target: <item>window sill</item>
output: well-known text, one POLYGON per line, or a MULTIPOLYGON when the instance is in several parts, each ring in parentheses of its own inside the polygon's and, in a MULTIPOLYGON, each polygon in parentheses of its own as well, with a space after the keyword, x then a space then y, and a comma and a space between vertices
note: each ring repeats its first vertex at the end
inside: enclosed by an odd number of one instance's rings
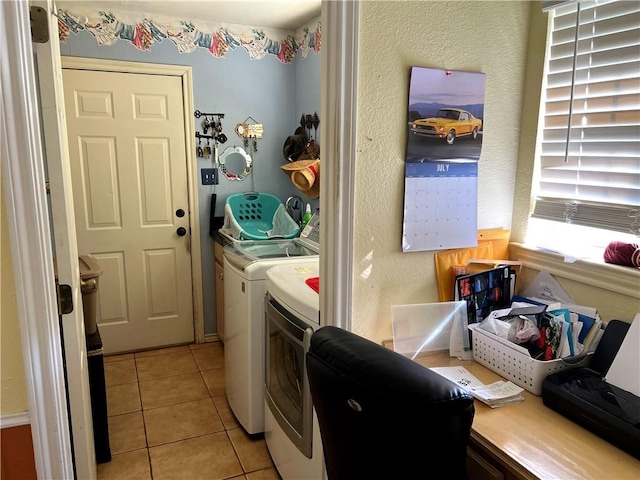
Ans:
POLYGON ((603 261, 593 260, 577 260, 572 263, 565 262, 565 256, 559 253, 555 253, 520 243, 510 243, 510 253, 512 259, 521 262, 523 266, 541 271, 544 270, 553 275, 579 282, 588 285, 640 299, 640 269, 631 267, 608 264, 603 261))

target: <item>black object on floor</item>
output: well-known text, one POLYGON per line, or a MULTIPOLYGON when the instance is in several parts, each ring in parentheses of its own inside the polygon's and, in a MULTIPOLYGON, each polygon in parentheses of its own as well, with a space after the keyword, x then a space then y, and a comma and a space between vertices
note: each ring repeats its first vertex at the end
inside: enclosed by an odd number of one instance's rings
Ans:
POLYGON ((111 461, 111 454, 109 438, 106 386, 104 365, 103 346, 98 329, 96 332, 86 337, 90 394, 92 411, 92 419, 94 434, 94 441, 96 458, 96 462, 99 464, 111 461))

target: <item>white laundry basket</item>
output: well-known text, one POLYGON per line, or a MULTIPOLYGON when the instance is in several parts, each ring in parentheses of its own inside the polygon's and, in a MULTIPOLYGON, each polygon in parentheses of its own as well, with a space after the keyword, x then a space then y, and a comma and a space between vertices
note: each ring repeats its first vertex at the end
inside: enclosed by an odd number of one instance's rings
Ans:
POLYGON ((473 324, 468 327, 472 333, 472 341, 473 359, 507 379, 536 395, 541 395, 543 381, 549 374, 568 369, 586 365, 590 359, 590 354, 568 358, 543 361, 534 359, 516 350, 511 342, 479 328, 479 324, 473 324))

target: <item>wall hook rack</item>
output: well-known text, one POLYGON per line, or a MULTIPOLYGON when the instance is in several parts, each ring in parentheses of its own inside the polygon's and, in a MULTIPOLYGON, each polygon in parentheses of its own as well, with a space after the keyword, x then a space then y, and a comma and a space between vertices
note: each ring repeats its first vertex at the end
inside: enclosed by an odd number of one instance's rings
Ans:
POLYGON ((222 113, 205 113, 201 112, 198 110, 197 109, 194 113, 195 118, 199 118, 202 116, 216 116, 220 118, 224 118, 226 114, 222 113))
POLYGON ((210 139, 214 140, 215 146, 219 143, 224 144, 227 140, 227 136, 222 131, 222 126, 221 119, 225 117, 225 113, 209 113, 196 110, 193 117, 198 118, 203 117, 202 126, 203 134, 196 132, 195 136, 199 140, 204 138, 208 140, 210 139), (211 128, 211 135, 207 135, 207 134, 211 128))
POLYGON ((220 143, 224 143, 228 140, 227 139, 226 135, 223 133, 218 133, 210 135, 207 135, 196 132, 195 137, 198 139, 211 139, 215 141, 213 142, 220 143))
POLYGON ((245 148, 249 148, 249 143, 251 140, 253 152, 257 152, 257 139, 261 139, 263 135, 263 125, 257 122, 253 117, 249 116, 244 122, 237 124, 235 131, 243 140, 245 148), (254 123, 247 123, 251 121, 254 123))
POLYGON ((198 132, 196 132, 195 137, 199 139, 203 139, 201 138, 208 139, 214 139, 216 138, 212 135, 205 135, 198 132))
POLYGON ((308 130, 308 138, 311 138, 311 129, 314 128, 314 139, 317 133, 317 129, 320 123, 320 119, 316 111, 313 115, 309 114, 305 114, 303 113, 300 119, 300 124, 302 128, 308 130))

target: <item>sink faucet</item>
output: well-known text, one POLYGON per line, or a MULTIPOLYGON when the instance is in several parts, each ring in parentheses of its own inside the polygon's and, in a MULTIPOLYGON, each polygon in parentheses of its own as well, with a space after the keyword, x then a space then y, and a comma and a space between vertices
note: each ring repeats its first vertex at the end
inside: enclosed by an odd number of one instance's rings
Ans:
POLYGON ((300 196, 295 195, 288 197, 285 203, 285 207, 288 214, 300 225, 302 219, 303 209, 303 202, 300 196))

